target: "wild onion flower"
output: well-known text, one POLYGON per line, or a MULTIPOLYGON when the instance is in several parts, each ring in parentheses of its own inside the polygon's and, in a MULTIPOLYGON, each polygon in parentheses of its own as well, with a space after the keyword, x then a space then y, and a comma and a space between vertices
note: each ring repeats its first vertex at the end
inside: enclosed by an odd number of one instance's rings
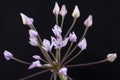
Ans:
POLYGON ((12 53, 6 50, 5 49, 4 53, 3 53, 6 60, 14 60, 21 63, 28 65, 28 69, 40 68, 45 70, 43 70, 41 71, 32 75, 19 79, 20 80, 25 80, 43 73, 47 72, 51 72, 51 77, 48 79, 51 80, 58 80, 56 79, 65 80, 73 80, 70 76, 69 78, 69 74, 67 71, 72 67, 76 67, 87 66, 101 63, 106 62, 112 62, 117 58, 117 54, 116 53, 112 53, 108 54, 106 58, 102 60, 94 62, 81 64, 76 64, 68 65, 68 63, 72 61, 78 57, 82 52, 83 51, 87 48, 87 42, 85 38, 85 36, 88 30, 93 23, 92 15, 88 15, 90 16, 85 20, 84 25, 85 25, 85 29, 83 34, 79 40, 78 40, 76 35, 74 31, 72 32, 71 32, 76 22, 80 15, 80 13, 79 9, 77 5, 76 4, 72 14, 73 20, 73 21, 70 27, 67 31, 66 34, 62 34, 62 32, 65 30, 61 29, 64 27, 64 19, 67 12, 65 5, 62 6, 61 11, 60 10, 58 3, 56 2, 54 7, 53 12, 56 18, 56 23, 54 27, 53 25, 52 31, 54 35, 52 37, 51 35, 51 40, 45 39, 42 40, 35 27, 33 24, 33 19, 29 17, 22 13, 20 13, 24 25, 28 25, 30 29, 29 30, 29 43, 33 46, 37 46, 41 51, 42 53, 40 54, 44 56, 42 57, 41 57, 38 55, 34 55, 31 57, 35 59, 35 61, 31 62, 29 62, 23 61, 14 57, 12 53), (59 13, 62 18, 61 23, 58 23, 59 18, 58 20, 59 13), (78 48, 80 48, 80 50, 77 54, 75 50, 78 48), (65 51, 61 51, 64 50, 61 48, 66 48, 65 51), (75 43, 77 45, 72 45, 75 43))

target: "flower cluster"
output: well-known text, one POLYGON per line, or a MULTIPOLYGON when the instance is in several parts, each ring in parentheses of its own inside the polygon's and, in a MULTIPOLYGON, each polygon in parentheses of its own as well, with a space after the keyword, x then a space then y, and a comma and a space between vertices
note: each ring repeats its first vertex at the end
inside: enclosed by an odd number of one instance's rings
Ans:
POLYGON ((43 58, 38 55, 34 55, 31 57, 35 59, 35 61, 31 62, 31 63, 23 61, 14 57, 12 53, 6 50, 4 51, 4 55, 6 60, 12 60, 10 59, 17 61, 21 63, 26 64, 28 65, 28 69, 38 68, 42 68, 46 69, 33 75, 28 76, 21 79, 19 80, 25 80, 29 78, 33 77, 39 74, 44 73, 48 71, 52 72, 51 73, 51 77, 50 80, 57 80, 59 78, 57 77, 58 75, 60 80, 71 80, 73 79, 69 77, 67 73, 68 68, 75 67, 85 66, 90 65, 102 63, 107 61, 112 62, 116 59, 117 55, 116 53, 112 53, 108 54, 106 58, 102 60, 96 62, 81 64, 66 65, 70 62, 79 56, 82 52, 84 50, 87 48, 87 42, 85 36, 87 32, 87 30, 91 27, 93 23, 93 19, 92 15, 89 15, 87 19, 84 21, 85 29, 85 30, 79 41, 74 31, 72 31, 72 29, 77 20, 80 16, 80 11, 77 5, 75 5, 75 7, 71 16, 73 17, 73 22, 68 30, 64 36, 62 34, 62 30, 64 22, 65 16, 66 16, 68 11, 67 10, 65 5, 62 6, 60 10, 60 8, 57 2, 56 1, 53 11, 54 16, 55 14, 56 23, 54 27, 53 26, 52 31, 54 35, 55 36, 51 36, 51 40, 45 39, 42 40, 36 29, 33 24, 34 21, 33 18, 29 18, 29 17, 22 13, 20 13, 22 20, 24 25, 28 25, 30 29, 29 30, 29 41, 30 45, 35 46, 37 46, 41 51, 41 55, 42 55, 45 57, 43 58), (77 47, 80 48, 80 51, 73 56, 71 57, 70 58, 71 54, 73 54, 77 47), (66 46, 66 45, 69 46, 66 50, 66 52, 62 53, 62 48, 66 46), (59 17, 58 18, 59 14, 62 18, 61 25, 58 25, 61 23, 58 23, 59 17), (76 43, 76 46, 73 46, 73 43, 76 43), (64 56, 60 55, 63 54, 64 56), (67 43, 69 42, 70 44, 67 43), (54 49, 54 54, 53 52, 54 49))

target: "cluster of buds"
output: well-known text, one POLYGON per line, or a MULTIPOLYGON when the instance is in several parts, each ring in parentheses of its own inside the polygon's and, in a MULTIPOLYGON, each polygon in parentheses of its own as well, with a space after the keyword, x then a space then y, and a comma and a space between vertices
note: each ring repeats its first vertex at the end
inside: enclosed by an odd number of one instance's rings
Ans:
POLYGON ((81 40, 78 40, 76 35, 74 31, 72 31, 72 29, 74 26, 77 20, 80 16, 80 11, 77 5, 76 4, 72 14, 73 19, 73 23, 71 25, 69 29, 63 37, 62 32, 62 28, 64 23, 64 19, 68 11, 67 10, 65 5, 62 6, 60 11, 60 8, 57 2, 56 1, 53 11, 54 16, 55 14, 56 23, 54 27, 53 26, 52 31, 54 35, 55 36, 51 36, 51 41, 47 39, 44 39, 42 40, 36 29, 33 24, 34 21, 33 18, 29 18, 29 17, 22 13, 20 13, 22 20, 24 25, 28 25, 30 29, 29 30, 29 42, 32 46, 36 46, 36 47, 40 48, 41 52, 42 53, 39 55, 33 55, 32 58, 36 60, 32 62, 31 63, 23 61, 14 57, 12 53, 6 50, 4 52, 4 56, 6 60, 11 60, 11 59, 19 62, 25 64, 27 64, 29 70, 35 68, 43 68, 44 70, 29 76, 19 79, 20 80, 25 80, 27 79, 35 76, 49 71, 51 74, 50 80, 57 80, 58 78, 61 80, 74 80, 68 76, 67 72, 68 68, 75 67, 85 66, 97 64, 109 61, 109 62, 113 62, 116 59, 117 55, 116 53, 112 53, 108 54, 106 58, 102 60, 94 62, 89 63, 79 64, 68 65, 68 63, 72 61, 78 57, 82 52, 83 51, 87 48, 87 42, 85 36, 87 32, 87 30, 91 27, 93 23, 93 19, 92 15, 89 15, 87 19, 84 21, 85 29, 83 34, 80 39, 81 40), (59 14, 62 18, 61 24, 60 27, 58 21, 59 16, 58 18, 59 14), (68 46, 66 50, 66 52, 62 53, 62 48, 66 46, 68 46), (80 50, 78 53, 73 52, 75 51, 77 47, 81 49, 80 50), (45 58, 40 57, 40 55, 43 55, 44 57, 45 58), (73 43, 77 43, 76 44, 74 47, 73 43), (70 57, 71 55, 75 55, 71 57, 70 57), (69 42, 70 44, 67 43, 69 42))

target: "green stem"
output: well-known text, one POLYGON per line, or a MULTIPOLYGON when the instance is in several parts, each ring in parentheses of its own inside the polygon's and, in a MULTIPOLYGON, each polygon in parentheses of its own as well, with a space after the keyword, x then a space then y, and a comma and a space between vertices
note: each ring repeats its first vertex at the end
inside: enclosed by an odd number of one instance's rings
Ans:
POLYGON ((77 20, 77 18, 74 18, 73 22, 69 29, 65 35, 64 37, 65 39, 68 35, 70 31, 71 31, 75 24, 77 20))
POLYGON ((67 68, 76 67, 89 66, 102 63, 109 61, 106 59, 103 60, 95 62, 87 63, 82 64, 70 65, 66 66, 67 68))
POLYGON ((12 59, 18 62, 29 65, 32 64, 21 60, 14 57, 12 59))
POLYGON ((57 26, 58 24, 58 15, 55 15, 56 21, 57 26))
POLYGON ((72 48, 73 43, 72 41, 69 47, 62 60, 61 65, 65 60, 66 55, 67 56, 71 48, 72 48))
POLYGON ((56 60, 55 56, 51 50, 50 53, 52 56, 54 60, 56 60))
POLYGON ((61 26, 61 30, 63 27, 63 25, 65 17, 66 16, 62 16, 61 26))
POLYGON ((77 57, 82 53, 82 50, 80 50, 77 54, 68 60, 68 61, 63 64, 64 65, 65 65, 73 60, 77 57))

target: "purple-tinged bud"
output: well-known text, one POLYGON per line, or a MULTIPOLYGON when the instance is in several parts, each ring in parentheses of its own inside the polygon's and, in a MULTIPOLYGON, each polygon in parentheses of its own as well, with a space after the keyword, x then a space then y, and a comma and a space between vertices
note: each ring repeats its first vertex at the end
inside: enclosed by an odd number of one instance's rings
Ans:
POLYGON ((77 37, 75 33, 73 31, 71 34, 70 32, 69 39, 70 41, 75 42, 77 41, 77 37))
POLYGON ((38 67, 38 68, 42 66, 41 65, 40 61, 36 61, 32 62, 32 63, 29 67, 28 69, 32 69, 38 67))
POLYGON ((84 21, 84 25, 87 27, 88 27, 92 26, 93 22, 93 16, 91 15, 89 15, 87 19, 84 21))
POLYGON ((53 14, 58 15, 60 10, 58 3, 56 2, 53 10, 53 14))
POLYGON ((4 53, 3 53, 6 60, 9 60, 13 58, 13 54, 10 52, 6 50, 5 49, 4 53))
POLYGON ((38 32, 32 29, 30 29, 29 32, 30 37, 33 38, 38 36, 38 32))
POLYGON ((34 59, 38 61, 42 59, 41 58, 39 55, 35 55, 31 57, 35 58, 34 59))
POLYGON ((50 44, 50 41, 46 39, 43 40, 43 44, 42 48, 46 51, 48 52, 49 50, 50 52, 53 46, 53 44, 50 44))
POLYGON ((29 43, 33 46, 38 46, 39 44, 38 39, 36 37, 32 38, 30 36, 29 41, 30 39, 29 43))
POLYGON ((62 5, 62 7, 60 13, 61 16, 65 16, 67 14, 67 10, 65 5, 62 5))
POLYGON ((78 18, 80 16, 80 12, 78 6, 76 4, 73 12, 72 15, 74 18, 78 18))
POLYGON ((33 25, 33 20, 34 22, 33 18, 29 18, 29 17, 22 13, 20 13, 22 20, 24 25, 33 25))
POLYGON ((79 49, 80 47, 82 51, 83 50, 86 49, 87 45, 86 39, 84 38, 78 45, 79 49))

